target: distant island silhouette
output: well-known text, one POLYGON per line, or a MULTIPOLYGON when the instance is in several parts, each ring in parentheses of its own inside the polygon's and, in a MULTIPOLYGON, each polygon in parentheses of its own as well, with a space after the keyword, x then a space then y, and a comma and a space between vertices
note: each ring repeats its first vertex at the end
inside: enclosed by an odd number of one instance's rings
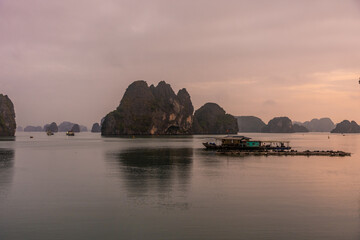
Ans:
MULTIPOLYGON (((146 81, 140 80, 134 82, 128 86, 118 107, 103 118, 100 123, 94 123, 90 131, 96 133, 101 132, 102 136, 139 135, 179 135, 202 134, 234 134, 241 132, 285 133, 310 132, 353 133, 360 133, 360 126, 354 121, 345 120, 335 125, 330 118, 321 118, 303 122, 293 121, 289 118, 285 116, 272 118, 266 125, 259 117, 253 116, 239 116, 235 117, 225 111, 222 107, 215 103, 207 103, 194 112, 190 95, 185 88, 179 90, 176 95, 170 85, 164 81, 160 81, 157 86, 151 85, 149 87, 146 81)), ((15 110, 13 104, 7 95, 0 94, 0 136, 14 136, 16 131, 15 110)), ((47 124, 43 127, 30 125, 23 128, 19 126, 17 130, 27 132, 39 132, 43 131, 60 132, 66 132, 71 130, 77 132, 84 132, 88 131, 87 127, 76 123, 65 121, 58 125, 54 122, 47 124)))

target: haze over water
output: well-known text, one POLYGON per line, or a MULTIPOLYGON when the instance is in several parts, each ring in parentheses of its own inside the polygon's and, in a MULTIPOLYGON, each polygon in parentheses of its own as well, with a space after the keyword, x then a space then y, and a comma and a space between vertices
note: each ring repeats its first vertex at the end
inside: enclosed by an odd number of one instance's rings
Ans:
POLYGON ((281 157, 275 156, 227 157, 203 150, 201 143, 206 139, 202 136, 186 137, 121 138, 101 138, 99 134, 81 133, 72 138, 60 132, 48 138, 45 133, 31 133, 35 138, 29 139, 30 133, 19 133, 15 141, 0 141, 0 239, 360 239, 360 174, 360 136, 355 134, 340 135, 316 133, 296 134, 245 134, 256 139, 290 140, 292 146, 299 150, 341 150, 353 153, 351 157, 332 157, 310 156, 281 157))

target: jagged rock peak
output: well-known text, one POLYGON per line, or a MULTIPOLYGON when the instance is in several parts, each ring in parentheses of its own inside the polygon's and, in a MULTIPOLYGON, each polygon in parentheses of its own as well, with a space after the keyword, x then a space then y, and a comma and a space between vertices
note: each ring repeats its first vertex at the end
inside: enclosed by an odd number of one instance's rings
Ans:
POLYGON ((190 94, 187 92, 186 88, 183 88, 179 90, 177 94, 178 97, 183 98, 190 98, 190 94))
POLYGON ((189 94, 185 90, 179 91, 180 94, 176 95, 170 85, 163 81, 159 82, 158 86, 151 85, 150 88, 145 81, 140 80, 134 82, 128 86, 120 103, 116 110, 110 113, 106 116, 102 125, 102 135, 106 136, 119 135, 145 135, 184 134, 191 134, 191 129, 193 108, 189 94))
POLYGON ((150 88, 152 91, 155 97, 160 98, 168 99, 169 98, 176 96, 173 90, 170 85, 171 84, 167 84, 165 81, 160 81, 156 87, 153 87, 153 84, 150 88))

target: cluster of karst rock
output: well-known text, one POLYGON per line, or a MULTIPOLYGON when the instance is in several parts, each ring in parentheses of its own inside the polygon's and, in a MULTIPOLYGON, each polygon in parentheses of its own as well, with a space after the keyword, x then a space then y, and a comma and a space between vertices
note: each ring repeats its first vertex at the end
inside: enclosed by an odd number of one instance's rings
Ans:
MULTIPOLYGON (((235 117, 227 112, 216 103, 207 103, 195 111, 189 94, 185 88, 175 93, 169 84, 164 81, 159 82, 157 86, 149 85, 144 81, 140 80, 134 82, 128 86, 121 101, 119 106, 113 111, 109 113, 102 119, 101 123, 94 123, 90 132, 100 132, 104 136, 133 135, 176 135, 199 134, 234 134, 238 132, 288 133, 301 132, 321 132, 344 133, 360 133, 360 126, 354 121, 345 120, 336 125, 328 118, 314 119, 304 122, 293 122, 287 117, 276 117, 272 119, 266 125, 260 118, 253 116, 241 116, 235 117)), ((0 136, 15 136, 16 126, 14 105, 7 95, 0 94, 0 136)), ((18 131, 34 132, 39 131, 64 132, 68 131, 81 132, 88 131, 85 126, 70 122, 65 121, 58 125, 54 122, 47 124, 43 127, 37 126, 18 127, 18 131)))
POLYGON ((214 103, 208 103, 203 106, 194 113, 194 108, 192 104, 190 96, 186 89, 180 89, 176 95, 170 85, 163 81, 156 86, 152 85, 150 86, 144 81, 135 81, 127 89, 117 109, 109 113, 104 119, 101 131, 103 136, 128 135, 162 135, 185 134, 197 134, 238 133, 237 119, 231 115, 226 113, 221 107, 214 103))

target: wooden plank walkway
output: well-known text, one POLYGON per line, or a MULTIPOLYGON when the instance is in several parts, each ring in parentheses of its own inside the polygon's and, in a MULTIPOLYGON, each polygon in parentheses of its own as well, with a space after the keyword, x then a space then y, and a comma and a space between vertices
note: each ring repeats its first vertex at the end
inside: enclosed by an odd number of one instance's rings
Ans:
POLYGON ((351 156, 351 153, 340 151, 308 151, 310 150, 304 151, 299 151, 301 152, 295 151, 244 151, 238 151, 234 150, 226 151, 220 151, 222 150, 216 152, 219 154, 224 155, 245 156, 333 156, 338 157, 351 156))

